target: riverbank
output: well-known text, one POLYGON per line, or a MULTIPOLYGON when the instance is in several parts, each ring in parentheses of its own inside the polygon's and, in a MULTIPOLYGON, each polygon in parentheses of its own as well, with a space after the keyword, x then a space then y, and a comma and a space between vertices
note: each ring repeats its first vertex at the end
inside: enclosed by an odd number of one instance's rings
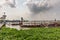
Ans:
POLYGON ((2 27, 4 28, 0 29, 0 40, 59 40, 60 38, 60 28, 33 28, 28 30, 24 30, 20 29, 22 30, 17 30, 12 28, 8 28, 2 27))

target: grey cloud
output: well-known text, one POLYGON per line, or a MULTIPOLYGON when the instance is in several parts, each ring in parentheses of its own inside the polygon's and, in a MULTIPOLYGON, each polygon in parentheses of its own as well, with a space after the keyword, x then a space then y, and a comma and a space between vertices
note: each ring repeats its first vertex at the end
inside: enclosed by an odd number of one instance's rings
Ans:
POLYGON ((30 12, 35 13, 36 13, 36 16, 34 13, 33 15, 31 14, 33 16, 30 16, 32 20, 33 19, 37 19, 42 20, 40 19, 45 20, 54 20, 55 19, 60 20, 60 0, 46 0, 48 1, 44 3, 44 0, 42 3, 41 1, 37 3, 41 5, 36 5, 36 4, 33 0, 32 2, 28 1, 25 3, 30 11, 30 12), (40 4, 45 4, 43 6, 40 4), (37 14, 37 13, 38 13, 39 14, 37 14))
POLYGON ((12 8, 15 8, 16 6, 16 4, 15 0, 11 0, 12 2, 9 1, 5 4, 7 4, 12 8), (10 3, 8 3, 8 2, 9 2, 10 3))
POLYGON ((51 8, 50 6, 49 8, 49 3, 48 5, 47 1, 43 0, 44 1, 36 1, 38 0, 34 1, 30 0, 32 1, 27 1, 26 4, 29 10, 33 13, 39 13, 43 11, 45 11, 51 8))
POLYGON ((6 6, 10 6, 8 7, 15 8, 16 7, 16 3, 15 0, 10 0, 12 1, 8 0, 4 0, 6 1, 4 2, 0 5, 1 7, 6 6))

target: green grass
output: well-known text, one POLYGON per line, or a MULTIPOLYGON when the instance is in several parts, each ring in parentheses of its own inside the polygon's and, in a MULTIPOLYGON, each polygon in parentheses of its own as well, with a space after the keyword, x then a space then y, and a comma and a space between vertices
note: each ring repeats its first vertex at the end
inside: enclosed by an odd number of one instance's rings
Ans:
POLYGON ((0 40, 60 40, 60 28, 34 28, 27 30, 19 30, 7 28, 3 27, 4 28, 0 29, 0 40))

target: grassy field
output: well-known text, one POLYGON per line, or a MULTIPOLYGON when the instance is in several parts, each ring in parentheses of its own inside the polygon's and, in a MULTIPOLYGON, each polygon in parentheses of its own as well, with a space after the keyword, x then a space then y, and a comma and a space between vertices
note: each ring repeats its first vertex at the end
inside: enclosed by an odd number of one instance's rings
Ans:
POLYGON ((3 27, 4 28, 0 29, 0 40, 60 40, 60 28, 34 28, 27 30, 19 30, 7 28, 3 27))

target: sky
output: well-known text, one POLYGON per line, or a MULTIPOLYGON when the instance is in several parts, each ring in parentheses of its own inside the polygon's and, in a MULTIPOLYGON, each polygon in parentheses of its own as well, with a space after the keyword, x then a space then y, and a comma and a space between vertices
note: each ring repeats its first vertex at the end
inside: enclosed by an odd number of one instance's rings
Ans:
POLYGON ((4 1, 6 0, 0 0, 0 5, 3 5, 1 6, 3 7, 0 6, 0 18, 3 14, 3 12, 6 12, 7 18, 7 19, 12 20, 18 20, 16 19, 20 20, 21 16, 22 17, 27 20, 27 19, 30 20, 54 20, 55 19, 60 20, 60 0, 16 0, 16 6, 15 4, 16 8, 13 8, 9 5, 12 3, 12 0, 10 0, 11 3, 10 4, 7 2, 4 1))

